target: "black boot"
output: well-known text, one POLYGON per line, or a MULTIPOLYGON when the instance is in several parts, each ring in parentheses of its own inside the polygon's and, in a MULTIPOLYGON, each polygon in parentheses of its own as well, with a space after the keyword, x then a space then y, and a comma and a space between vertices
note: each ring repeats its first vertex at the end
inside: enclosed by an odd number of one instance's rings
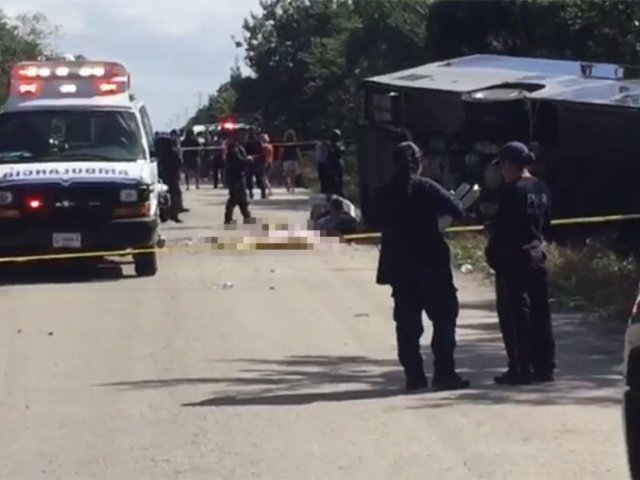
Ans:
POLYGON ((494 382, 499 385, 519 386, 523 385, 527 385, 531 384, 532 380, 532 376, 530 372, 525 370, 515 369, 510 368, 502 374, 495 377, 494 382))
POLYGON ((554 375, 553 372, 534 372, 531 377, 532 382, 535 383, 550 383, 555 381, 554 375))
POLYGON ((407 378, 405 388, 405 393, 407 394, 418 393, 425 390, 429 387, 428 379, 423 375, 416 376, 407 378))
POLYGON ((442 391, 457 390, 466 389, 470 387, 470 382, 460 377, 457 373, 453 372, 454 373, 442 374, 438 373, 434 374, 433 383, 433 389, 436 391, 442 391))

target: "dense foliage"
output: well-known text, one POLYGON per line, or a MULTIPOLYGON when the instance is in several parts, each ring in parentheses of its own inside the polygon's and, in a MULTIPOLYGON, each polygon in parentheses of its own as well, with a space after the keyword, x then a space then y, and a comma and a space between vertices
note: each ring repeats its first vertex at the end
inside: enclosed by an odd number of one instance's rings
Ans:
POLYGON ((640 1, 571 0, 565 1, 528 0, 482 1, 411 0, 261 0, 261 11, 253 14, 243 22, 244 40, 235 44, 244 51, 246 64, 254 74, 244 78, 235 67, 229 81, 212 95, 208 106, 197 113, 196 121, 208 121, 233 112, 262 114, 265 122, 277 130, 293 126, 305 136, 315 135, 328 126, 337 125, 348 131, 356 116, 358 83, 365 77, 410 67, 435 60, 476 53, 496 53, 634 64, 639 61, 640 23, 640 1))
POLYGON ((45 16, 40 13, 19 15, 15 18, 9 18, 0 8, 0 105, 4 102, 7 90, 7 84, 10 67, 17 62, 37 59, 41 55, 48 52, 50 48, 50 42, 58 32, 58 28, 50 24, 45 16))

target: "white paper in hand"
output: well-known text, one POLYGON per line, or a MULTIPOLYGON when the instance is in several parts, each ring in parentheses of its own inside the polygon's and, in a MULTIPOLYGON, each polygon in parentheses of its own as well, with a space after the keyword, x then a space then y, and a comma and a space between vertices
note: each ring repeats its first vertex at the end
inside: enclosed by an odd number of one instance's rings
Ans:
MULTIPOLYGON (((452 195, 457 201, 459 201, 463 209, 466 210, 472 206, 479 197, 480 193, 480 188, 477 184, 472 187, 466 183, 462 183, 452 195)), ((440 231, 443 232, 450 226, 453 220, 451 216, 443 216, 438 219, 439 227, 440 231)))
POLYGON ((462 183, 453 193, 454 198, 458 200, 459 201, 471 190, 471 186, 466 183, 462 183))
POLYGON ((477 184, 472 188, 468 189, 463 196, 458 199, 461 203, 464 210, 466 210, 472 206, 479 198, 481 192, 480 188, 477 184))

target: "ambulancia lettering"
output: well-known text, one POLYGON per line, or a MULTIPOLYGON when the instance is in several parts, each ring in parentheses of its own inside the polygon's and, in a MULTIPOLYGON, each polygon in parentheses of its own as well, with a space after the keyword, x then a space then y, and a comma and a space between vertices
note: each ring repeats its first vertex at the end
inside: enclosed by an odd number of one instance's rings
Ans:
POLYGON ((54 167, 47 169, 42 168, 36 169, 10 170, 2 174, 2 179, 14 179, 40 177, 90 177, 97 176, 102 177, 106 176, 119 177, 130 177, 129 170, 114 168, 76 167, 60 169, 61 168, 54 167))

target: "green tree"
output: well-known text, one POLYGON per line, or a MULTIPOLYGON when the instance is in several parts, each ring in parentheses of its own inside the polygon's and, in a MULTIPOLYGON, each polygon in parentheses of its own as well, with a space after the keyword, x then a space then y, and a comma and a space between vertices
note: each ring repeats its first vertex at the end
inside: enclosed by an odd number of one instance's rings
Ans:
POLYGON ((6 94, 11 66, 21 61, 35 60, 40 56, 51 51, 51 41, 55 35, 59 33, 59 28, 51 25, 43 14, 23 14, 14 19, 8 16, 0 9, 0 105, 6 100, 6 94))
POLYGON ((338 126, 348 131, 356 115, 358 85, 363 78, 402 69, 437 60, 479 53, 490 53, 624 63, 637 63, 640 59, 640 1, 565 0, 482 0, 262 0, 260 12, 251 15, 243 24, 243 41, 234 40, 234 44, 245 51, 245 62, 254 75, 243 76, 238 68, 215 97, 223 111, 260 112, 267 124, 279 130, 293 126, 304 135, 316 135, 329 126, 338 126))
POLYGON ((344 61, 343 34, 350 25, 350 2, 346 0, 262 0, 262 14, 254 14, 244 22, 244 45, 247 63, 259 80, 266 100, 263 113, 266 120, 283 128, 294 126, 301 132, 309 131, 319 115, 318 104, 333 100, 325 98, 327 78, 335 79, 335 71, 339 72, 338 77, 344 72, 344 61))

